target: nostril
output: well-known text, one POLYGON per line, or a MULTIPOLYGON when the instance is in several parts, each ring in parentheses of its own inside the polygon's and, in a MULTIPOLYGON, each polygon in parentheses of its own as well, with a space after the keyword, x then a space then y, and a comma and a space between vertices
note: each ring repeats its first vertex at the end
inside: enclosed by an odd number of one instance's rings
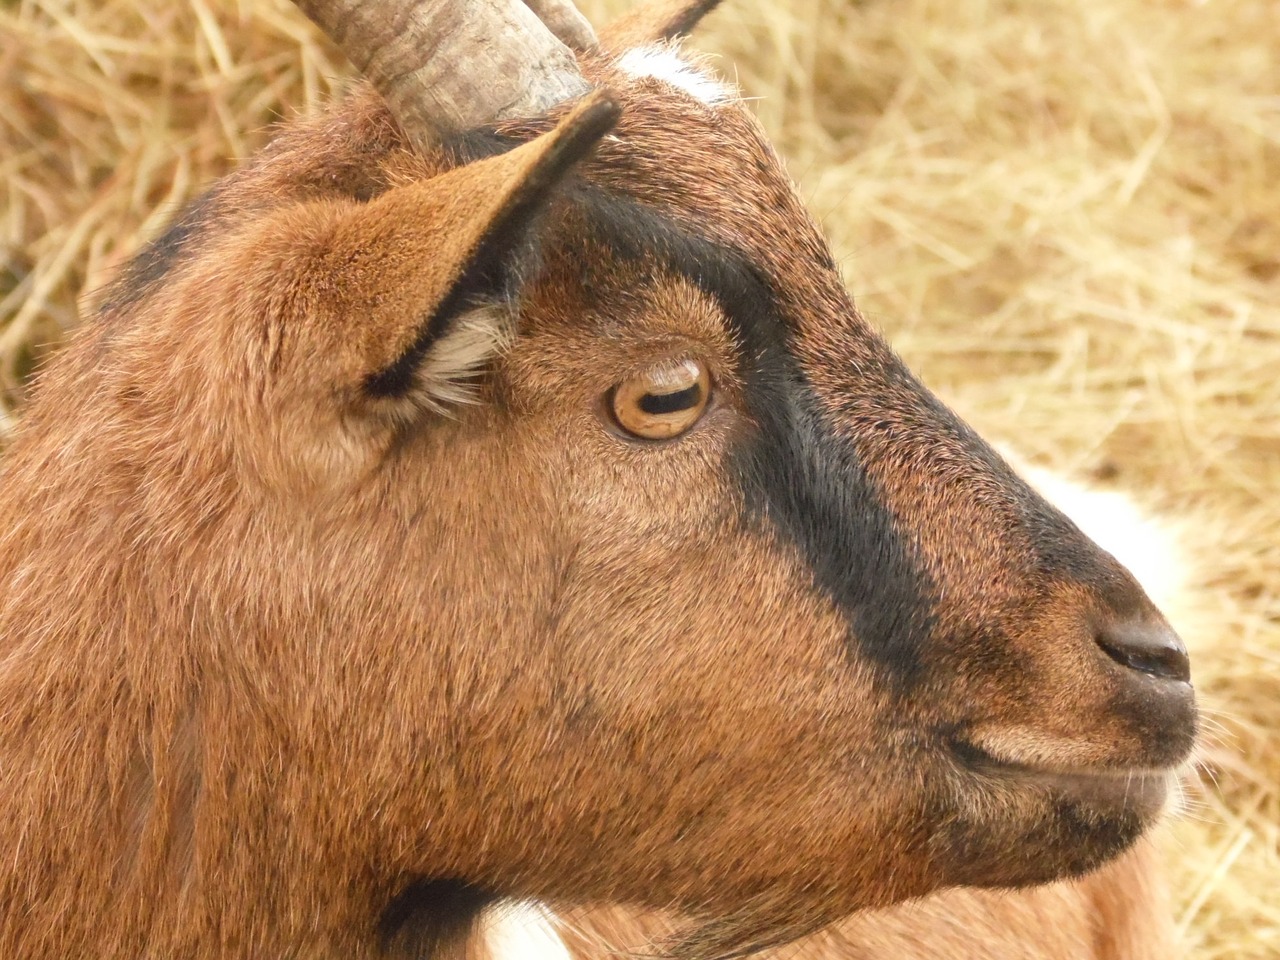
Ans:
POLYGON ((1137 621, 1131 621, 1108 625, 1100 630, 1095 638, 1098 645, 1113 661, 1130 669, 1163 679, 1186 682, 1190 681, 1190 662, 1185 646, 1173 630, 1162 624, 1137 621))

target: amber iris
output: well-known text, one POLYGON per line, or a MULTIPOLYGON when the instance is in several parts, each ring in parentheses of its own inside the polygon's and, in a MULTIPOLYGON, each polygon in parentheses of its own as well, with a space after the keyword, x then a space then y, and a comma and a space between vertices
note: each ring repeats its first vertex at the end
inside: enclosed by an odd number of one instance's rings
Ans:
POLYGON ((711 378, 705 366, 694 359, 683 359, 658 365, 624 381, 613 389, 608 398, 609 409, 616 423, 626 434, 646 440, 663 440, 675 438, 687 432, 697 423, 707 408, 711 395, 711 378))

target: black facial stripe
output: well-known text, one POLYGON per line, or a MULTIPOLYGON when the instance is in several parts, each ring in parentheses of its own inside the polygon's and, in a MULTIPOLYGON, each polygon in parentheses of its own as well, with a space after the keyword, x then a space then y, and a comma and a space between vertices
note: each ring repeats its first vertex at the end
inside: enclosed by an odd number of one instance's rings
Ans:
POLYGON ((835 434, 790 346, 791 333, 770 284, 743 256, 689 232, 645 206, 588 188, 577 192, 592 238, 622 260, 643 262, 656 259, 658 267, 681 276, 718 301, 742 344, 749 413, 760 429, 736 450, 730 463, 754 521, 766 523, 797 547, 810 567, 816 586, 829 596, 851 622, 852 652, 880 666, 899 690, 911 686, 921 670, 924 649, 933 626, 933 584, 880 499, 850 443, 835 434))

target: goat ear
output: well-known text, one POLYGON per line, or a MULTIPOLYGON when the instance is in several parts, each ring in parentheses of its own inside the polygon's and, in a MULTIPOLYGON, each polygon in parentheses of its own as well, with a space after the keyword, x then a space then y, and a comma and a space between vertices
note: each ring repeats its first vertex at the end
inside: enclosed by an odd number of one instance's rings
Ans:
MULTIPOLYGON (((437 250, 436 268, 446 267, 435 302, 394 359, 366 377, 365 390, 376 397, 403 394, 413 383, 417 372, 455 326, 459 317, 485 298, 501 296, 511 287, 512 274, 519 272, 519 251, 529 243, 539 218, 565 176, 615 124, 621 108, 607 91, 597 91, 582 102, 550 132, 504 155, 475 163, 445 176, 471 182, 451 185, 479 207, 469 211, 452 232, 441 231, 449 246, 437 250)), ((433 181, 438 191, 443 184, 433 181)))
POLYGON ((687 36, 708 13, 718 6, 721 0, 649 0, 608 25, 602 32, 600 38, 601 46, 607 50, 619 52, 635 47, 687 36))
POLYGON ((601 90, 588 95, 549 132, 506 153, 461 166, 435 177, 393 188, 367 203, 322 201, 287 209, 255 225, 254 235, 239 244, 246 262, 228 267, 255 277, 258 302, 279 305, 269 312, 281 330, 263 339, 275 352, 265 358, 267 370, 290 364, 300 373, 292 382, 328 384, 324 389, 374 398, 418 397, 427 406, 446 407, 464 381, 501 346, 502 335, 511 326, 493 320, 506 314, 503 299, 513 291, 536 238, 538 222, 568 173, 615 124, 621 109, 611 93, 601 90))

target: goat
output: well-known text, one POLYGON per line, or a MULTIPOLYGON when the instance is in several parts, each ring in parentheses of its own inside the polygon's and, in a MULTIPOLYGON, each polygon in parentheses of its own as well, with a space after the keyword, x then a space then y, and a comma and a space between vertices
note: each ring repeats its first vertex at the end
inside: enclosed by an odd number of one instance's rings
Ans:
POLYGON ((516 0, 299 0, 372 81, 322 117, 292 123, 256 158, 213 187, 123 271, 92 319, 42 372, 0 471, 0 902, 0 957, 117 960, 432 957, 455 947, 496 898, 676 909, 694 919, 674 950, 690 957, 730 956, 784 943, 851 914, 956 885, 1018 887, 1084 873, 1124 853, 1159 816, 1172 772, 1191 750, 1197 720, 1185 648, 1129 573, 1046 502, 914 378, 852 306, 827 247, 754 120, 723 87, 671 63, 666 47, 713 4, 657 2, 593 40, 558 0, 535 6, 585 49, 576 57, 516 0))

